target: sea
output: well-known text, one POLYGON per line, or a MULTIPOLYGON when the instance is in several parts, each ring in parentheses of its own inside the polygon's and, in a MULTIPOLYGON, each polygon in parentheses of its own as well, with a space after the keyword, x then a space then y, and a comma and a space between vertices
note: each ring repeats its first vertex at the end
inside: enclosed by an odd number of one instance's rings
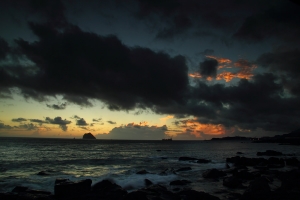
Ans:
POLYGON ((169 183, 174 180, 190 180, 192 183, 185 187, 214 194, 220 193, 224 188, 222 185, 222 180, 204 180, 201 175, 206 169, 216 168, 221 170, 226 168, 226 158, 236 156, 238 152, 242 152, 244 157, 257 157, 255 153, 270 150, 281 151, 285 154, 292 154, 299 159, 300 157, 300 146, 282 145, 267 143, 253 143, 246 141, 178 141, 174 140, 169 142, 159 141, 117 140, 97 140, 35 138, 18 138, 0 137, 0 192, 9 192, 16 186, 23 186, 38 190, 45 190, 54 193, 54 183, 56 178, 65 178, 75 181, 86 179, 92 179, 94 184, 105 179, 110 180, 115 183, 130 191, 136 190, 145 187, 145 179, 148 179, 155 184, 161 184, 172 190, 176 186, 170 186, 169 183), (181 156, 208 159, 212 161, 209 163, 198 163, 187 161, 178 161, 181 156), (184 167, 192 167, 190 171, 173 172, 184 167), (137 174, 140 170, 145 170, 150 173, 144 174, 137 174), (38 175, 40 171, 44 171, 46 175, 38 175))

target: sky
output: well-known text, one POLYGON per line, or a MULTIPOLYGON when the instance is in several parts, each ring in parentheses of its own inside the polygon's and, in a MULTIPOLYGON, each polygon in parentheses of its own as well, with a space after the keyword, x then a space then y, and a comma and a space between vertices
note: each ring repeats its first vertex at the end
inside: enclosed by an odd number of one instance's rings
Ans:
POLYGON ((258 137, 288 133, 300 128, 300 4, 292 0, 229 0, 225 1, 213 0, 102 0, 2 0, 0 4, 0 136, 11 137, 36 137, 81 138, 84 133, 90 132, 99 139, 121 139, 158 140, 171 137, 176 140, 203 140, 215 137, 235 136, 258 137))

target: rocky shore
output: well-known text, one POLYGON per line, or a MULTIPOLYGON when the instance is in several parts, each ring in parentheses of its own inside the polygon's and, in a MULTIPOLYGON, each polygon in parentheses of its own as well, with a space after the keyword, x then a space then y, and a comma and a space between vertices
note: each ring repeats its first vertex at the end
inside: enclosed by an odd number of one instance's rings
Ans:
MULTIPOLYGON (((190 186, 191 181, 182 179, 171 181, 168 187, 158 184, 154 184, 148 179, 144 179, 145 187, 134 191, 123 188, 110 180, 103 180, 93 184, 91 179, 85 179, 78 181, 74 181, 67 179, 55 179, 54 193, 46 191, 36 190, 21 186, 17 186, 10 192, 0 193, 0 200, 12 199, 17 200, 32 200, 36 199, 43 200, 75 200, 79 199, 92 200, 101 199, 108 200, 112 199, 121 200, 130 200, 134 199, 143 200, 197 200, 216 200, 220 199, 241 200, 296 200, 300 199, 300 177, 299 160, 291 155, 286 155, 280 152, 270 150, 263 152, 257 152, 257 157, 253 158, 242 157, 243 152, 237 152, 238 156, 231 157, 226 159, 226 166, 222 169, 208 169, 202 173, 202 177, 210 183, 218 186, 219 194, 210 194, 206 192, 193 190, 190 186), (214 183, 222 183, 222 186, 214 183)), ((210 160, 188 157, 179 157, 178 162, 192 162, 202 164, 210 162, 210 160)), ((192 170, 191 166, 178 169, 166 169, 161 175, 165 173, 177 173, 192 170)), ((137 174, 143 175, 150 172, 141 169, 137 174)))

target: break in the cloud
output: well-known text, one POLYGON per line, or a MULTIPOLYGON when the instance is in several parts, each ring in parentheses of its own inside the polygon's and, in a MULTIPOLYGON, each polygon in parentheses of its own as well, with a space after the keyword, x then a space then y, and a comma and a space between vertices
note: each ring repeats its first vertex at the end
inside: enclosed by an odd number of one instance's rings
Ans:
POLYGON ((11 120, 13 121, 11 122, 23 122, 28 120, 24 118, 15 118, 11 120))
POLYGON ((50 108, 57 110, 64 110, 66 108, 67 104, 66 102, 59 105, 60 104, 53 104, 51 105, 47 104, 47 107, 50 108))
POLYGON ((117 139, 134 140, 138 138, 138 139, 143 140, 161 140, 161 139, 166 137, 165 131, 166 132, 167 131, 167 127, 165 125, 160 127, 154 126, 144 126, 137 124, 133 123, 129 123, 129 124, 113 128, 108 134, 98 134, 95 136, 99 139, 117 139))
POLYGON ((55 124, 59 125, 59 126, 63 131, 67 131, 68 127, 69 126, 66 126, 72 122, 65 119, 64 120, 60 117, 56 117, 53 119, 49 117, 46 117, 45 120, 46 121, 51 124, 55 124))

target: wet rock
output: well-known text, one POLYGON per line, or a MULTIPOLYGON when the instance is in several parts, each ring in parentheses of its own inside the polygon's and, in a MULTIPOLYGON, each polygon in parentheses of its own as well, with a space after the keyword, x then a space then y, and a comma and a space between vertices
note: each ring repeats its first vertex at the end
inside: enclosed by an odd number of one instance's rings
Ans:
POLYGON ((96 183, 92 188, 92 192, 96 194, 100 197, 108 199, 122 199, 127 193, 127 191, 125 190, 120 186, 108 180, 103 180, 103 181, 96 183))
POLYGON ((211 162, 211 160, 203 159, 199 159, 198 158, 197 163, 207 163, 211 162))
POLYGON ((244 154, 242 152, 238 152, 235 154, 244 154))
POLYGON ((230 169, 230 167, 226 162, 226 169, 230 169))
POLYGON ((90 192, 91 188, 92 181, 91 179, 87 179, 75 182, 73 182, 67 179, 59 179, 55 181, 54 192, 55 196, 60 197, 69 197, 67 198, 73 197, 77 197, 79 196, 87 193, 90 192))
POLYGON ((282 152, 280 152, 272 150, 267 150, 264 152, 257 152, 257 156, 282 156, 283 155, 282 152))
POLYGON ((251 173, 246 170, 242 170, 238 172, 233 175, 240 179, 249 180, 253 180, 255 177, 255 175, 251 173))
POLYGON ((145 188, 129 193, 126 195, 125 195, 123 199, 126 200, 131 200, 135 199, 142 200, 160 200, 169 199, 180 200, 180 197, 176 194, 173 193, 169 191, 164 187, 160 185, 152 185, 151 187, 145 188))
POLYGON ((268 168, 283 168, 285 165, 285 161, 282 159, 277 158, 273 157, 270 157, 268 160, 268 168))
POLYGON ((135 174, 148 174, 149 172, 145 170, 140 170, 142 171, 139 171, 135 174))
POLYGON ((36 174, 38 175, 44 176, 51 175, 45 171, 41 171, 36 174))
POLYGON ((291 157, 293 158, 287 158, 285 159, 286 165, 291 166, 299 166, 299 162, 300 163, 298 159, 295 157, 291 157))
POLYGON ((152 181, 151 181, 148 179, 144 179, 145 184, 147 187, 151 185, 153 185, 152 181))
POLYGON ((158 150, 155 151, 160 152, 162 151, 158 149, 158 150))
POLYGON ((166 175, 175 174, 176 174, 176 171, 172 168, 168 168, 163 171, 158 174, 164 176, 166 175))
POLYGON ((242 180, 239 178, 235 176, 230 176, 232 177, 225 177, 223 180, 223 185, 230 188, 238 188, 242 187, 242 180))
POLYGON ((226 175, 226 173, 222 171, 218 170, 214 168, 213 169, 205 170, 207 171, 203 172, 202 177, 205 178, 218 178, 226 175))
POLYGON ((172 181, 171 180, 170 185, 186 185, 190 183, 191 183, 191 181, 185 180, 174 180, 176 181, 172 181))
POLYGON ((298 169, 293 169, 295 170, 286 171, 288 172, 283 172, 279 177, 279 178, 281 181, 281 185, 280 189, 283 190, 300 189, 300 170, 298 169))
POLYGON ((267 164, 267 160, 263 158, 249 158, 245 157, 235 156, 236 157, 226 158, 226 162, 234 163, 236 167, 237 166, 254 166, 262 162, 266 162, 267 164))
POLYGON ((199 200, 197 199, 202 200, 221 200, 217 197, 209 194, 210 193, 201 192, 193 190, 184 190, 179 192, 176 194, 180 195, 181 199, 188 200, 199 200))
POLYGON ((184 171, 188 171, 193 169, 190 167, 185 167, 181 168, 175 171, 177 172, 184 171))
POLYGON ((179 157, 179 161, 194 161, 199 160, 197 158, 187 157, 179 157))
POLYGON ((264 200, 269 199, 270 195, 271 197, 271 192, 270 187, 266 178, 262 177, 258 178, 257 177, 254 181, 250 182, 249 186, 246 190, 242 196, 241 200, 251 200, 255 199, 264 200))

